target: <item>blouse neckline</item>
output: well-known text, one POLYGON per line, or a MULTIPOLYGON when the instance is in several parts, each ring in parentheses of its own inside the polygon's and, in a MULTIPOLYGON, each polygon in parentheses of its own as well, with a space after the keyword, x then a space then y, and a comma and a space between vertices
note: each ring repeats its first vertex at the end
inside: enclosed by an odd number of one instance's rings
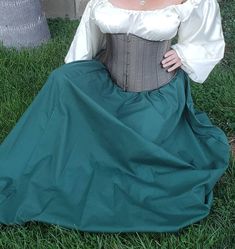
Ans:
POLYGON ((186 4, 192 0, 186 0, 184 1, 180 4, 172 4, 162 8, 159 8, 151 10, 140 10, 128 9, 122 8, 112 4, 109 0, 105 0, 107 4, 108 4, 113 8, 117 9, 121 11, 127 12, 144 13, 144 12, 148 13, 152 13, 166 10, 170 8, 179 7, 180 7, 186 4))

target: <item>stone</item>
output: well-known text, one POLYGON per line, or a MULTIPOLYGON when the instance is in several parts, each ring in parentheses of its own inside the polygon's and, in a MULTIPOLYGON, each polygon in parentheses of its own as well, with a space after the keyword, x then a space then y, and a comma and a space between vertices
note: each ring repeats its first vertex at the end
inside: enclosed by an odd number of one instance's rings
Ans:
POLYGON ((48 18, 59 18, 57 17, 64 18, 68 18, 71 19, 69 20, 80 19, 89 0, 42 0, 43 8, 44 12, 45 11, 47 19, 48 18))

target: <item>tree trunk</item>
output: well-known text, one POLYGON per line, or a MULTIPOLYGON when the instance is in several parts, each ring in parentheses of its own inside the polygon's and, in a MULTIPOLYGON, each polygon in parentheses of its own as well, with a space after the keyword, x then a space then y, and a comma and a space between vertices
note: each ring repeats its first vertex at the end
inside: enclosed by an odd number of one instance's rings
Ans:
POLYGON ((9 47, 21 48, 22 47, 34 47, 39 45, 44 42, 48 41, 50 38, 50 33, 45 15, 42 9, 41 4, 41 0, 0 0, 0 42, 2 42, 4 46, 9 47))

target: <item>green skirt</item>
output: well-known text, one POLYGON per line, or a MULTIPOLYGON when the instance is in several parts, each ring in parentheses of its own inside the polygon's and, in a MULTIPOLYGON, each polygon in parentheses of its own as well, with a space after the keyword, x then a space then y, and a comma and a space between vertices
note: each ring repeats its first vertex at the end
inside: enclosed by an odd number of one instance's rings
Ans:
POLYGON ((89 232, 175 232, 206 217, 209 213, 213 202, 213 188, 228 167, 230 156, 230 147, 226 135, 220 128, 213 125, 205 112, 194 109, 190 88, 190 80, 187 74, 180 68, 169 83, 157 89, 139 92, 125 91, 113 81, 106 67, 98 59, 78 61, 63 65, 52 72, 46 82, 0 146, 0 224, 23 224, 29 221, 36 221, 89 232))

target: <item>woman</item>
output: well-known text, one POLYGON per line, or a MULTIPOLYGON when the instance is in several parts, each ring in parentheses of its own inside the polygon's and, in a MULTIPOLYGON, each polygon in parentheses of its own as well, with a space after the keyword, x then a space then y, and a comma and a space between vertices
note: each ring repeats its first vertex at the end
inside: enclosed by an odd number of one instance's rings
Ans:
POLYGON ((219 6, 216 0, 187 0, 181 3, 163 1, 157 5, 155 1, 146 2, 146 6, 138 7, 133 1, 129 1, 129 9, 125 8, 124 1, 89 0, 65 60, 65 64, 51 73, 47 81, 0 147, 0 223, 9 224, 20 224, 34 220, 92 232, 173 232, 199 221, 208 215, 212 206, 214 186, 227 169, 230 155, 230 149, 226 135, 220 128, 213 125, 205 112, 194 109, 190 88, 190 78, 197 83, 203 83, 216 64, 223 58, 225 45, 221 24, 219 6), (171 39, 178 34, 178 43, 171 45, 171 39))

